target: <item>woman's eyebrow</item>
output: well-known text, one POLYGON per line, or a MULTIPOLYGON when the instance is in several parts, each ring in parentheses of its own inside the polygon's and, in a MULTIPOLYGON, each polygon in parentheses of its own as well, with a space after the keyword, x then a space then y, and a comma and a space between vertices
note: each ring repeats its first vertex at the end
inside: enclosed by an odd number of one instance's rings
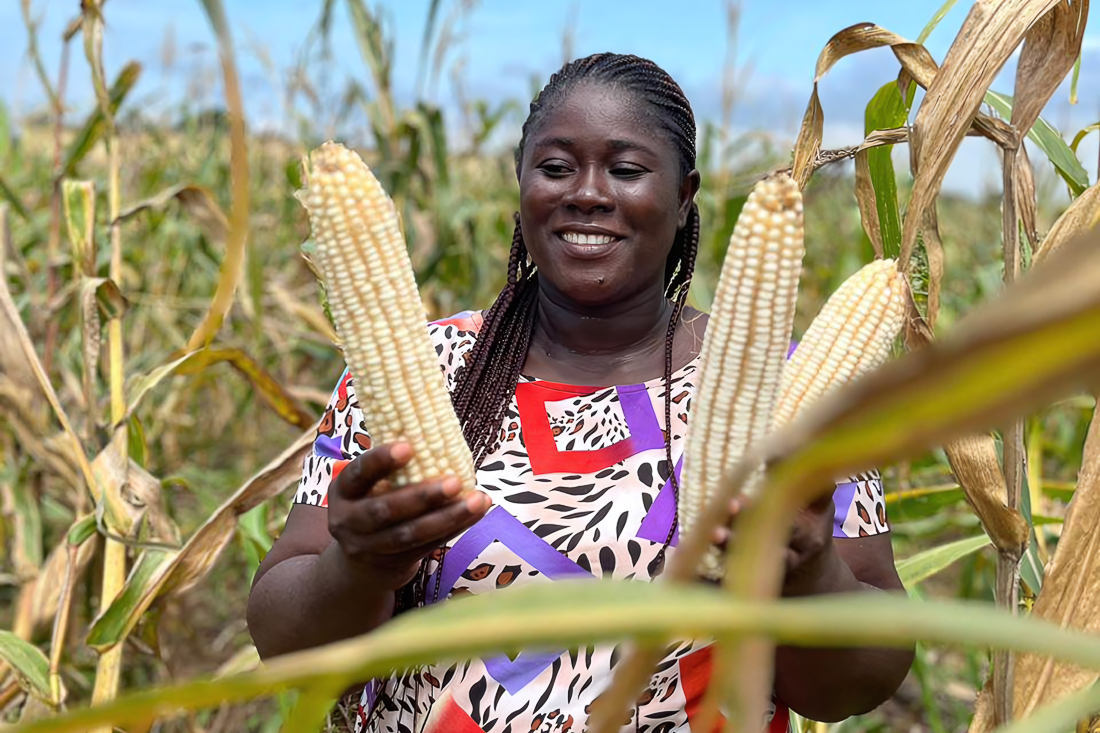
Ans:
MULTIPOLYGON (((567 148, 571 148, 575 146, 576 142, 575 138, 561 137, 556 137, 537 140, 531 148, 538 149, 550 147, 567 148)), ((645 152, 652 152, 650 148, 644 144, 636 141, 621 139, 611 139, 607 141, 607 147, 612 150, 635 150, 645 152)))

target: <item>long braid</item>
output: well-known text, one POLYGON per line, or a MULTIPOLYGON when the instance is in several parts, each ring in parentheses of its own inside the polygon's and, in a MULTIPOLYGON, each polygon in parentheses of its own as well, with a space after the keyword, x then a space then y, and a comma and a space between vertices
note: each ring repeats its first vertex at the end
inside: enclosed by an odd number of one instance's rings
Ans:
POLYGON ((697 254, 700 229, 700 220, 697 206, 693 202, 685 226, 677 234, 678 244, 682 245, 683 260, 678 268, 670 274, 666 269, 666 279, 670 279, 665 293, 674 303, 665 338, 664 397, 665 453, 674 499, 674 514, 664 543, 649 567, 651 578, 661 572, 667 549, 670 545, 678 525, 679 485, 671 450, 672 438, 672 423, 671 419, 673 346, 676 329, 687 299, 697 254))

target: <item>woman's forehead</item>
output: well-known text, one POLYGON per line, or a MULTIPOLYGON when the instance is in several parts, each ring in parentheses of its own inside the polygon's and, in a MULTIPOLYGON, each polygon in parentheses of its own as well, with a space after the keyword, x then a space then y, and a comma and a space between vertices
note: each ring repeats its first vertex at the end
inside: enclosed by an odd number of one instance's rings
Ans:
POLYGON ((576 86, 566 92, 558 102, 544 112, 528 141, 529 150, 547 146, 571 147, 582 142, 590 143, 595 139, 603 146, 613 150, 648 149, 656 153, 668 149, 675 154, 675 148, 651 104, 640 95, 630 90, 610 85, 587 83, 576 86))

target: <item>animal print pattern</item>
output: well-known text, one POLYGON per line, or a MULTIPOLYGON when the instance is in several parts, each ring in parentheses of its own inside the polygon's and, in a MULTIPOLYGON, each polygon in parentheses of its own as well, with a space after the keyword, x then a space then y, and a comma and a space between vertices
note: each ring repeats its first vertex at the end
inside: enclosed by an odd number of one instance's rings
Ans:
MULTIPOLYGON (((485 459, 477 474, 478 487, 492 499, 493 506, 482 520, 429 558, 427 603, 569 578, 604 577, 650 581, 658 567, 659 553, 669 538, 671 555, 677 543, 671 473, 678 473, 699 363, 698 358, 674 373, 670 382, 673 407, 668 431, 674 463, 670 466, 665 455, 664 379, 604 388, 572 386, 522 376, 501 423, 501 445, 485 459)), ((534 652, 427 667, 370 684, 363 692, 355 731, 398 733, 556 733, 585 731, 589 707, 607 684, 620 653, 614 646, 534 652)), ((704 640, 672 646, 623 730, 656 733, 688 732, 711 674, 710 645, 704 640)), ((354 379, 345 371, 330 401, 294 498, 296 503, 327 506, 327 488, 342 468, 370 445, 355 396, 354 379)), ((867 473, 837 484, 835 536, 852 537, 888 531, 879 475, 867 473)), ((468 312, 428 325, 449 389, 466 362, 481 324, 480 313, 468 312)), ((770 731, 787 730, 787 709, 777 704, 764 722, 770 731)))
POLYGON ((545 403, 557 449, 561 451, 580 450, 598 450, 615 444, 627 438, 629 433, 616 391, 612 388, 603 390, 593 395, 545 403))

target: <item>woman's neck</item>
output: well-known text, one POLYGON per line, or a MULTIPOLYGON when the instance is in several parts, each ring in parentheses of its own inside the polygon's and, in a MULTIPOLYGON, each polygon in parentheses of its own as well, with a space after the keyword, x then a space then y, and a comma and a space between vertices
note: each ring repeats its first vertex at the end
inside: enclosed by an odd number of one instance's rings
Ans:
POLYGON ((664 296, 655 298, 650 294, 606 308, 587 308, 565 303, 542 290, 539 295, 537 324, 530 341, 524 372, 532 376, 564 383, 599 386, 613 384, 636 383, 663 375, 668 323, 674 307, 664 296))

